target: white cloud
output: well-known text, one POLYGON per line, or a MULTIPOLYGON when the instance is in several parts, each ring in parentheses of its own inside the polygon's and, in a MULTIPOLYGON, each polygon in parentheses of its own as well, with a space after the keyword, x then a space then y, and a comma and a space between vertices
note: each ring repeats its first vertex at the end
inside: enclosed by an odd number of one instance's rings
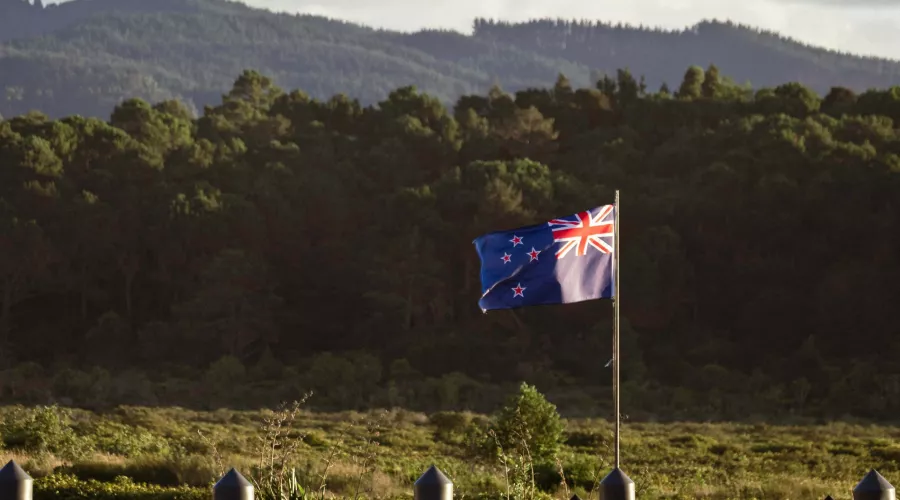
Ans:
POLYGON ((887 0, 630 0, 594 0, 587 2, 580 0, 273 0, 247 0, 253 5, 283 11, 313 13, 390 29, 412 31, 423 28, 441 28, 470 32, 473 17, 487 17, 515 21, 544 17, 579 18, 649 25, 677 29, 692 25, 704 19, 726 19, 775 31, 807 43, 845 51, 900 59, 900 2, 887 0))

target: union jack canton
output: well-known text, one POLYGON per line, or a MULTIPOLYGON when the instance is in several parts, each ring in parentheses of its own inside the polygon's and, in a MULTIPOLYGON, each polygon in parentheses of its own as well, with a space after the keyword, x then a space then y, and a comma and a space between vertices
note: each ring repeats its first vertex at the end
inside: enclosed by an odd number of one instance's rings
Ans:
POLYGON ((616 218, 615 205, 605 205, 568 216, 553 219, 545 223, 481 235, 474 241, 481 263, 482 295, 478 303, 483 311, 536 305, 561 304, 614 297, 614 241, 616 218))

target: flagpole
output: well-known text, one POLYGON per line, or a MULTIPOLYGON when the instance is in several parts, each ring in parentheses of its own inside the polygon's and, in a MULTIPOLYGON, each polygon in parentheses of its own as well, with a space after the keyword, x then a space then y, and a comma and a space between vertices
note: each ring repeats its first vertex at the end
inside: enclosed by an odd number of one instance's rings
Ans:
POLYGON ((600 483, 600 498, 606 500, 635 500, 635 483, 620 468, 620 432, 621 428, 620 389, 620 317, 621 296, 620 285, 620 238, 619 223, 621 219, 619 190, 615 190, 615 205, 613 259, 613 285, 614 289, 613 298, 614 315, 613 326, 613 362, 612 366, 613 376, 613 390, 615 421, 615 467, 600 483))
POLYGON ((614 303, 613 362, 613 380, 615 424, 615 468, 619 470, 620 464, 620 399, 619 395, 620 375, 620 358, 619 351, 620 329, 620 285, 619 281, 620 255, 619 247, 620 247, 619 225, 621 218, 620 209, 619 190, 615 190, 614 249, 614 303))

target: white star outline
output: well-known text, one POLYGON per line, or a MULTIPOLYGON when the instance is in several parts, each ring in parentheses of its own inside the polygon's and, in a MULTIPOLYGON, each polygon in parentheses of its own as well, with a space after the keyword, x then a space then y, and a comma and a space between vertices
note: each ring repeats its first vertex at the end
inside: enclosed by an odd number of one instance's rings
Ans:
POLYGON ((518 282, 517 287, 510 289, 515 292, 514 293, 514 298, 517 297, 523 297, 524 299, 524 295, 523 291, 527 289, 527 287, 522 287, 520 282, 519 284, 518 282))

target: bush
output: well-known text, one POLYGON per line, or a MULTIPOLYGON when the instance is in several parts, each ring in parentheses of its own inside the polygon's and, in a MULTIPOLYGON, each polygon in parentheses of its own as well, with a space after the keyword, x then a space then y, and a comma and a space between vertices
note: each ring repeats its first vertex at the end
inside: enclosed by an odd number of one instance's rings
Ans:
POLYGON ((118 478, 124 477, 137 483, 171 487, 185 485, 198 487, 211 485, 221 475, 211 457, 194 455, 180 456, 172 457, 152 457, 148 456, 123 464, 94 461, 79 462, 69 466, 57 467, 53 472, 58 475, 72 475, 81 480, 94 480, 102 482, 110 482, 118 478))
POLYGON ((78 436, 69 424, 70 414, 67 410, 61 409, 56 406, 40 406, 33 408, 15 407, 0 419, 0 434, 6 447, 20 450, 35 454, 44 454, 51 453, 66 460, 76 460, 83 457, 92 450, 84 439, 78 436))
POLYGON ((496 421, 496 434, 500 445, 506 449, 520 448, 524 445, 532 459, 537 462, 551 460, 556 454, 562 441, 563 433, 563 425, 555 406, 546 400, 536 388, 526 383, 522 383, 518 394, 512 397, 501 410, 496 421))
POLYGON ((135 482, 165 486, 176 486, 180 484, 177 474, 173 472, 171 465, 161 462, 155 462, 143 461, 136 464, 122 464, 97 461, 77 462, 70 466, 57 467, 53 472, 57 475, 72 475, 83 481, 94 480, 106 483, 114 481, 121 477, 126 477, 135 482))
POLYGON ((135 483, 124 477, 119 477, 112 483, 103 483, 93 480, 84 481, 70 475, 55 474, 34 481, 33 500, 83 500, 87 498, 94 500, 208 500, 212 493, 206 488, 176 487, 165 487, 135 483))
MULTIPOLYGON (((589 491, 593 488, 599 473, 598 464, 593 457, 581 455, 569 458, 561 464, 568 488, 576 488, 589 491)), ((562 478, 557 464, 546 462, 534 466, 536 485, 540 491, 552 491, 561 484, 562 478)))
POLYGON ((115 422, 105 421, 99 423, 92 428, 90 433, 93 438, 97 450, 116 455, 131 457, 136 457, 144 455, 167 455, 171 453, 169 443, 163 438, 154 435, 147 430, 139 427, 133 427, 115 422))
POLYGON ((584 448, 593 451, 597 450, 610 441, 604 430, 576 430, 566 434, 565 444, 574 448, 584 448))
POLYGON ((491 425, 491 421, 485 417, 475 415, 467 426, 463 438, 463 443, 469 455, 474 458, 483 459, 491 459, 496 458, 496 444, 490 436, 491 425))
POLYGON ((429 421, 435 428, 434 436, 436 440, 450 444, 454 444, 464 437, 471 421, 471 416, 464 413, 454 412, 439 412, 429 416, 429 421))
POLYGON ((302 436, 302 441, 309 446, 315 448, 325 448, 329 445, 329 441, 327 437, 324 433, 317 431, 309 431, 308 433, 302 436))

